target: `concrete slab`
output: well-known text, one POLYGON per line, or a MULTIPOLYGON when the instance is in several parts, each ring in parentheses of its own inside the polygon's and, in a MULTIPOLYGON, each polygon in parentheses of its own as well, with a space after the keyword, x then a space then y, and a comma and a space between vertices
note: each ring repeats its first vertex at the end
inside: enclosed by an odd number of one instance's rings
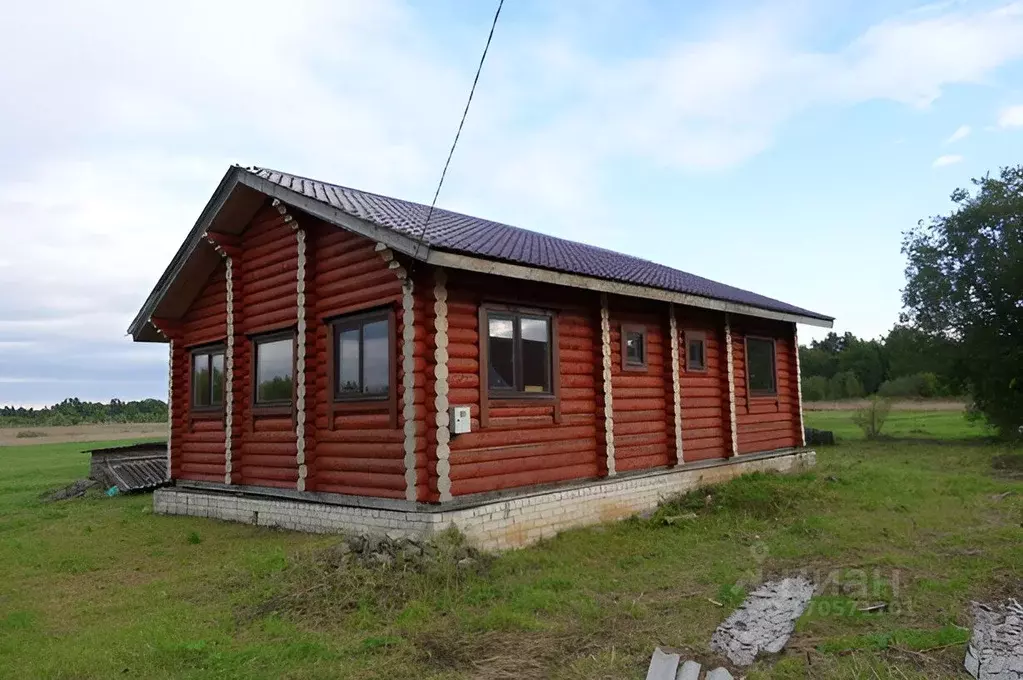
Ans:
POLYGON ((678 669, 675 680, 699 680, 702 666, 698 662, 691 660, 687 660, 678 669))
POLYGON ((679 654, 667 652, 658 647, 654 650, 645 680, 675 680, 680 658, 679 654))

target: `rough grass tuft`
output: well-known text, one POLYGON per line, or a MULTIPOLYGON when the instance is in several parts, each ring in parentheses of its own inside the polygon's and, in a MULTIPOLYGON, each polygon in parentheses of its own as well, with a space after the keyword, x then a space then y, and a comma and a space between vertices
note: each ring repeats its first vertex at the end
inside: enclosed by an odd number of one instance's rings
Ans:
POLYGON ((254 620, 271 614, 317 624, 336 622, 338 615, 366 608, 386 617, 401 615, 408 605, 418 599, 436 597, 439 592, 454 598, 464 597, 469 589, 481 583, 493 561, 493 556, 478 553, 467 546, 463 535, 452 528, 436 536, 425 554, 404 558, 400 555, 391 563, 374 564, 355 555, 344 540, 332 545, 298 554, 280 565, 280 569, 238 576, 231 580, 230 587, 249 591, 253 594, 237 612, 240 620, 254 620))
POLYGON ((729 513, 745 515, 759 519, 769 519, 792 515, 801 507, 817 502, 826 492, 824 484, 812 473, 789 475, 757 472, 734 479, 724 484, 709 488, 695 490, 669 500, 662 504, 652 518, 657 523, 672 524, 681 516, 729 513))
POLYGON ((34 438, 38 438, 47 436, 46 432, 42 432, 34 430, 23 430, 17 432, 15 436, 17 439, 34 438))

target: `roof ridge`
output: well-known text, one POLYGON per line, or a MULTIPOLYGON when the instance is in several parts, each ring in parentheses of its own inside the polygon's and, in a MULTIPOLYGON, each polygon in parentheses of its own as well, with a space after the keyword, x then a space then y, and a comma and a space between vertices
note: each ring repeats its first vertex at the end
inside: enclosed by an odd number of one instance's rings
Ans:
POLYGON ((243 169, 261 179, 294 190, 314 200, 328 203, 346 213, 407 237, 419 239, 432 248, 468 254, 475 257, 520 264, 535 268, 576 274, 747 305, 760 309, 831 321, 831 317, 746 289, 726 284, 639 256, 584 242, 474 216, 441 207, 434 208, 432 221, 424 226, 421 216, 430 209, 426 204, 258 166, 243 169))
MULTIPOLYGON (((464 217, 485 222, 503 227, 558 240, 565 243, 596 249, 613 256, 623 256, 660 267, 666 267, 685 274, 697 276, 683 270, 635 255, 614 250, 595 244, 554 235, 535 230, 461 212, 437 206, 434 210, 439 210, 450 215, 464 217)), ((275 173, 280 175, 317 183, 392 201, 397 201, 415 206, 424 210, 429 210, 429 206, 423 203, 349 186, 321 180, 306 176, 260 166, 252 166, 244 169, 255 174, 262 172, 275 173)))

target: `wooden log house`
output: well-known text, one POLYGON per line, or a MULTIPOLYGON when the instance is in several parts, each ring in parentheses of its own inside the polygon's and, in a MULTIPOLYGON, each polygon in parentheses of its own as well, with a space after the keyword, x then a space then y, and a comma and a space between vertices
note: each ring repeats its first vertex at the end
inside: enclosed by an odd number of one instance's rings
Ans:
POLYGON ((796 324, 831 326, 832 318, 648 261, 437 208, 427 222, 427 206, 263 169, 231 168, 129 329, 135 341, 168 344, 170 421, 168 464, 173 486, 156 493, 159 512, 196 514, 317 531, 354 530, 423 534, 455 522, 485 546, 517 546, 565 527, 635 513, 671 493, 754 469, 787 469, 812 463, 814 452, 804 449, 796 324))

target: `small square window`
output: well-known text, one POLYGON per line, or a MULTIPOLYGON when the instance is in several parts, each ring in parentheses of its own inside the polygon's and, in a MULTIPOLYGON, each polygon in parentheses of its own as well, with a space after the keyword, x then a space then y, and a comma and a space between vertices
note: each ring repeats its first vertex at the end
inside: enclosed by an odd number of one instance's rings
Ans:
POLYGON ((222 347, 201 349, 192 352, 192 405, 198 409, 218 409, 222 407, 224 396, 224 351, 222 347))
POLYGON ((647 370, 647 332, 645 326, 632 324, 622 324, 622 369, 628 371, 647 370))
POLYGON ((702 332, 687 331, 685 335, 686 341, 686 367, 688 371, 706 371, 706 335, 702 332))
POLYGON ((255 358, 255 405, 287 405, 292 402, 294 389, 294 335, 289 333, 283 336, 279 335, 253 339, 255 358))

